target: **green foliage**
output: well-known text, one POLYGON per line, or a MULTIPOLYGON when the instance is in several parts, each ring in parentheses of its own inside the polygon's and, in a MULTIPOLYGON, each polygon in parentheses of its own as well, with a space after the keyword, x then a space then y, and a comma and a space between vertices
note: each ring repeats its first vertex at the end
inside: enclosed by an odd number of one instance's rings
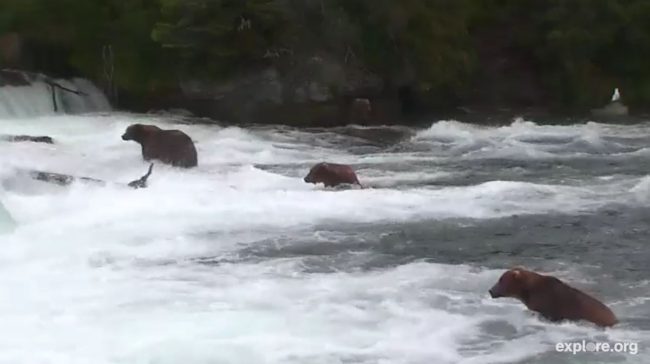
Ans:
POLYGON ((362 56, 363 60, 371 69, 387 78, 395 84, 410 83, 415 80, 417 85, 426 90, 440 88, 461 86, 472 69, 474 57, 467 28, 471 13, 470 1, 463 0, 401 0, 398 5, 391 0, 338 0, 339 5, 346 10, 352 24, 360 24, 360 33, 353 46, 362 56))
MULTIPOLYGON (((163 71, 165 65, 160 46, 149 37, 150 31, 159 17, 160 8, 157 0, 83 0, 8 0, 4 14, 11 14, 11 21, 5 23, 5 31, 18 31, 33 48, 62 49, 67 65, 92 78, 104 80, 107 69, 115 69, 114 80, 118 86, 137 92, 144 93, 151 88, 168 80, 167 73, 163 71), (109 45, 112 49, 114 57, 111 61, 104 58, 103 49, 109 45)), ((37 65, 46 68, 51 64, 46 62, 37 65)))
POLYGON ((185 70, 192 73, 197 70, 201 73, 219 77, 243 67, 252 66, 263 61, 266 53, 270 48, 275 46, 286 25, 285 17, 275 0, 161 0, 161 18, 152 30, 152 38, 166 48, 173 49, 182 57, 185 70))
POLYGON ((650 28, 647 24, 650 19, 650 6, 646 0, 549 0, 545 1, 523 0, 487 0, 483 12, 494 15, 491 22, 509 26, 516 33, 511 40, 512 46, 532 60, 538 77, 543 80, 544 88, 551 96, 551 101, 565 108, 584 109, 602 104, 607 101, 614 87, 621 87, 625 100, 632 104, 640 104, 650 101, 647 91, 650 80, 650 72, 645 70, 650 48, 650 28))
MULTIPOLYGON (((307 55, 321 52, 335 55, 344 63, 352 62, 381 76, 389 87, 409 86, 432 95, 451 94, 461 96, 468 92, 491 58, 521 57, 540 80, 548 102, 567 108, 585 109, 604 103, 614 87, 620 87, 626 101, 634 106, 650 103, 650 2, 645 0, 237 0, 3 0, 0 15, 0 33, 18 31, 33 48, 46 50, 66 66, 98 81, 106 78, 107 62, 102 51, 109 45, 115 58, 109 62, 117 85, 123 89, 142 94, 174 86, 179 75, 218 78, 266 64, 289 65, 307 55), (480 56, 477 50, 488 33, 495 29, 505 30, 498 42, 500 48, 480 56)), ((52 59, 40 64, 44 71, 53 71, 52 59)))

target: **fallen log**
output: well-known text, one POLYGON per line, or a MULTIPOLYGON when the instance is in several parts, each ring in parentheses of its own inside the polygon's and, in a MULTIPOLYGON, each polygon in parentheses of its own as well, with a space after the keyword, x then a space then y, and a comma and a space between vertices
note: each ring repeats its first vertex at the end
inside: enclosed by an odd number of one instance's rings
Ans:
MULTIPOLYGON (((76 176, 52 172, 33 170, 29 170, 27 175, 36 180, 56 184, 62 186, 66 186, 71 184, 76 181, 104 186, 108 184, 106 181, 90 177, 76 176)), ((130 182, 125 186, 136 189, 147 187, 147 181, 152 172, 153 164, 150 164, 148 172, 139 179, 130 182)))
POLYGON ((58 106, 56 97, 56 93, 55 89, 58 88, 64 91, 78 95, 88 96, 87 94, 80 91, 74 90, 71 89, 63 86, 49 78, 43 78, 43 82, 49 85, 51 89, 51 94, 52 98, 53 108, 55 112, 58 112, 58 106))
POLYGON ((64 91, 78 95, 87 96, 88 96, 88 94, 78 90, 75 90, 65 87, 48 77, 44 77, 46 78, 43 78, 43 82, 49 85, 53 88, 58 88, 64 91))
POLYGON ((77 180, 90 183, 102 185, 106 185, 105 181, 88 177, 81 177, 75 176, 52 172, 34 170, 30 170, 28 174, 33 179, 45 182, 52 183, 63 186, 69 185, 77 180))
POLYGON ((0 140, 11 142, 32 142, 39 143, 54 144, 54 140, 48 136, 40 136, 18 135, 0 135, 0 140))
POLYGON ((137 189, 140 188, 146 188, 147 186, 147 181, 152 172, 152 170, 154 165, 152 162, 150 165, 147 173, 139 179, 129 182, 128 185, 129 187, 137 189))

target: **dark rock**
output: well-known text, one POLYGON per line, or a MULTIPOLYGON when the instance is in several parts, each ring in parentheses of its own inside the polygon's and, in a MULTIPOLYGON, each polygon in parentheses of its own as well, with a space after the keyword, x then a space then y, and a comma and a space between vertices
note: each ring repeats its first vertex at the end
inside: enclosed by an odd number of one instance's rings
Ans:
POLYGON ((0 87, 9 86, 27 86, 31 84, 33 79, 28 72, 27 73, 15 70, 4 69, 0 69, 0 87))
POLYGON ((146 100, 126 99, 125 107, 142 111, 157 109, 182 108, 199 117, 209 117, 217 120, 236 123, 274 123, 301 126, 336 126, 350 123, 367 124, 394 119, 396 115, 385 117, 386 111, 400 108, 375 107, 388 99, 384 93, 384 85, 381 78, 361 68, 326 54, 317 55, 291 55, 290 60, 276 65, 241 73, 220 81, 213 81, 188 78, 181 80, 177 91, 156 95, 149 95, 146 100), (365 99, 373 106, 363 111, 357 99, 365 99))

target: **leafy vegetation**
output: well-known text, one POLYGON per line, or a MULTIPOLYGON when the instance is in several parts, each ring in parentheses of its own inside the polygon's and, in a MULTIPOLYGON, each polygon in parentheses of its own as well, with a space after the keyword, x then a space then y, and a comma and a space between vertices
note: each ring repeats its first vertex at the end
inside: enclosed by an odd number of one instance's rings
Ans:
POLYGON ((50 72, 75 72, 99 80, 109 77, 122 90, 143 94, 174 87, 180 75, 217 79, 242 71, 272 64, 279 66, 290 64, 303 55, 320 52, 335 55, 344 63, 355 63, 382 77, 387 85, 396 89, 406 84, 431 95, 452 94, 461 100, 469 95, 486 71, 484 65, 500 57, 525 59, 530 72, 536 76, 546 96, 541 102, 565 108, 585 109, 605 102, 613 87, 620 87, 629 104, 642 106, 650 102, 650 3, 643 0, 310 0, 3 0, 0 13, 0 33, 19 32, 38 56, 31 66, 50 72), (479 47, 489 48, 492 42, 501 46, 493 52, 478 52, 479 47))

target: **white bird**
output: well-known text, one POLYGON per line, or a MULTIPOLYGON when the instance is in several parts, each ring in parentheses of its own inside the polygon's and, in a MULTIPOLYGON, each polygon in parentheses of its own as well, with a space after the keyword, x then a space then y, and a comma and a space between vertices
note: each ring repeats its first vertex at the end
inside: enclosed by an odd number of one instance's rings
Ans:
POLYGON ((617 88, 615 88, 614 93, 613 93, 611 101, 614 102, 618 101, 620 100, 620 96, 619 89, 617 88))

